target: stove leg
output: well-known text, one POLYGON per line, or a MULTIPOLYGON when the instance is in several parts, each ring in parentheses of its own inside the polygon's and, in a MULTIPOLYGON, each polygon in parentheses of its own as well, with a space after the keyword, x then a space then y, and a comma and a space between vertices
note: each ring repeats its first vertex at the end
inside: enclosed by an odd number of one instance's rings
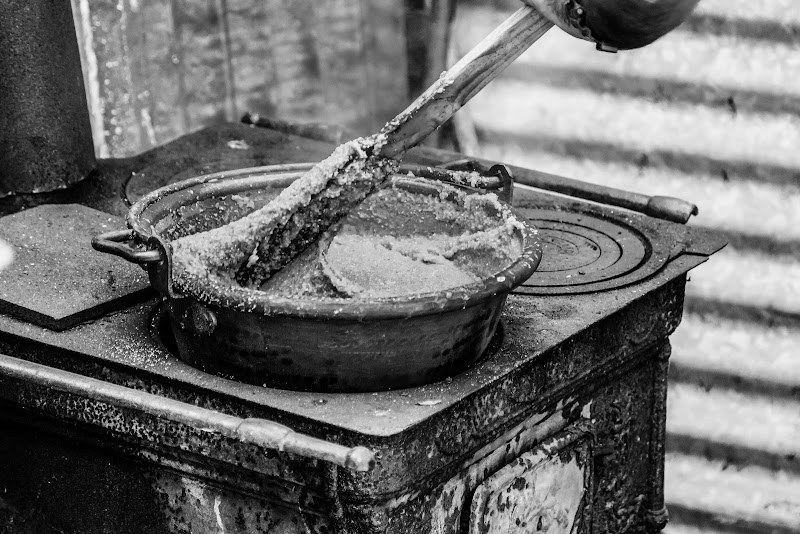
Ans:
POLYGON ((666 525, 668 521, 668 512, 665 505, 664 490, 665 447, 666 429, 667 394, 669 361, 671 353, 671 345, 667 339, 657 350, 657 362, 654 368, 652 415, 652 431, 650 439, 650 455, 652 491, 650 497, 646 514, 647 527, 649 532, 660 532, 666 525))
POLYGON ((344 524, 345 515, 343 506, 339 497, 338 470, 338 466, 332 463, 325 462, 323 466, 324 471, 323 478, 325 496, 331 501, 330 518, 334 534, 346 534, 347 531, 344 524))

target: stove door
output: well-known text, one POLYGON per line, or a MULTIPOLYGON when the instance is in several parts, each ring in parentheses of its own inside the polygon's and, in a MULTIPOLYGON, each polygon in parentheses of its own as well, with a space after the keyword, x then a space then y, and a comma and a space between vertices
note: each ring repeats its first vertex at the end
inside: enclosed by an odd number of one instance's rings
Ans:
POLYGON ((470 509, 469 534, 519 534, 531 532, 541 532, 551 534, 569 534, 589 531, 592 473, 590 434, 573 430, 563 432, 524 454, 485 480, 475 491, 470 509))

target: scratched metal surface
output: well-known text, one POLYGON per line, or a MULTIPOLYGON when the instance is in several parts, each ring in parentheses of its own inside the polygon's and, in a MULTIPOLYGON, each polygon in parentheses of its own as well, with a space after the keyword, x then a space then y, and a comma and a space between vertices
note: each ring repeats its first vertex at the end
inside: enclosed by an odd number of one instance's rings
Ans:
POLYGON ((562 350, 561 343, 589 328, 624 335, 617 319, 621 316, 634 320, 637 308, 653 313, 653 317, 642 317, 641 321, 650 330, 656 329, 664 336, 676 325, 662 324, 664 314, 680 315, 679 301, 667 300, 673 307, 658 315, 652 310, 657 302, 676 291, 673 286, 665 286, 648 295, 652 288, 645 286, 609 292, 607 298, 599 300, 592 295, 581 297, 528 297, 514 294, 510 297, 502 319, 504 334, 500 346, 487 358, 465 372, 449 380, 413 389, 365 394, 328 394, 279 390, 243 384, 198 371, 179 361, 150 337, 149 320, 154 310, 152 301, 60 332, 54 332, 6 315, 0 315, 0 332, 51 347, 55 350, 69 350, 93 359, 124 367, 128 373, 146 372, 173 382, 200 387, 209 393, 229 396, 360 433, 381 436, 394 435, 448 410, 465 397, 529 368, 552 352, 562 350))

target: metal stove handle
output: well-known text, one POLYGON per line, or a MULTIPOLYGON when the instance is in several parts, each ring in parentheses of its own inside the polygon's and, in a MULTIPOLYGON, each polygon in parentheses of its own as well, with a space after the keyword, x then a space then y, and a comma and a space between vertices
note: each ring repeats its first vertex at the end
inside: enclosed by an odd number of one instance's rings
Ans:
MULTIPOLYGON (((0 381, 4 376, 122 408, 138 410, 157 417, 205 431, 212 432, 266 448, 322 460, 357 471, 369 471, 375 464, 374 453, 367 448, 359 446, 350 448, 298 433, 287 427, 271 421, 255 418, 240 418, 138 390, 106 382, 59 369, 0 354, 0 381)), ((21 400, 13 396, 12 388, 0 388, 0 397, 17 403, 21 400)))
POLYGON ((686 224, 692 215, 697 215, 700 209, 694 204, 678 198, 663 196, 650 196, 586 182, 515 166, 495 163, 487 160, 471 158, 456 160, 440 165, 448 169, 458 169, 466 166, 473 169, 490 168, 494 171, 500 167, 513 176, 513 182, 586 200, 624 208, 657 218, 682 224, 686 224))
POLYGON ((692 215, 697 215, 699 211, 697 205, 678 198, 662 196, 650 196, 586 182, 514 166, 507 165, 513 176, 515 183, 525 185, 595 202, 624 208, 657 218, 682 224, 686 224, 692 215))
POLYGON ((464 155, 456 152, 418 145, 411 154, 426 165, 436 166, 450 169, 470 165, 474 168, 484 167, 489 168, 495 165, 501 165, 511 173, 515 184, 525 185, 607 205, 621 207, 653 217, 673 222, 684 224, 694 215, 698 214, 698 207, 694 204, 678 198, 659 196, 650 196, 546 173, 482 158, 472 157, 465 159, 464 155))

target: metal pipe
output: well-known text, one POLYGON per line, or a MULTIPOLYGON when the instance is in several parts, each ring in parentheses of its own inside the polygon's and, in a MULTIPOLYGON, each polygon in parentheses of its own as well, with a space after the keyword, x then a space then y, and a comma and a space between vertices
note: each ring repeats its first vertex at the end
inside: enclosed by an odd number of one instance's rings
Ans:
POLYGON ((0 197, 18 193, 39 193, 67 187, 85 178, 95 166, 96 162, 76 34, 69 0, 2 0, 0 8, 0 197))
POLYGON ((516 183, 530 186, 574 197, 628 209, 653 217, 682 224, 686 223, 692 215, 697 215, 699 211, 698 207, 694 204, 678 198, 663 196, 651 196, 585 182, 514 166, 508 165, 513 174, 516 183))
MULTIPOLYGON (((287 427, 271 421, 255 418, 240 418, 175 400, 20 359, 0 354, 0 377, 4 376, 107 404, 120 408, 136 410, 173 422, 189 426, 196 429, 212 432, 262 447, 326 461, 357 471, 368 471, 374 466, 375 460, 371 450, 359 446, 350 448, 298 433, 287 427)), ((8 389, 1 389, 0 396, 16 403, 20 399, 10 398, 8 389)))

